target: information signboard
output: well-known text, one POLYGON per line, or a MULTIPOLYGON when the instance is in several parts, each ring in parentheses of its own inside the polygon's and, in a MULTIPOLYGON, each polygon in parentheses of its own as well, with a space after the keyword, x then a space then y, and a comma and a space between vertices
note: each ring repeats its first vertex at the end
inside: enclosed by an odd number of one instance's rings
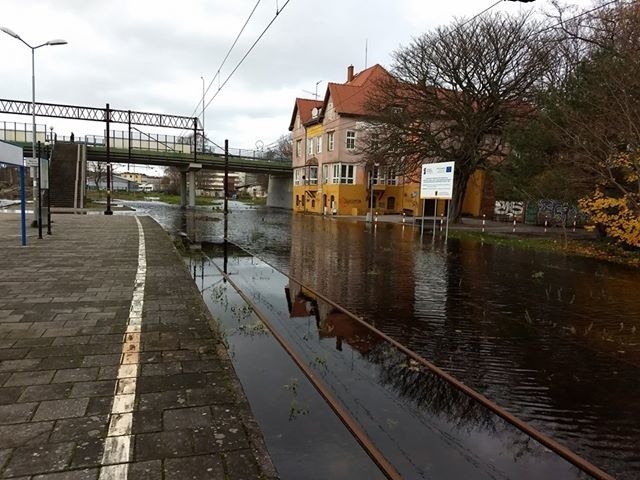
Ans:
POLYGON ((0 163, 9 164, 16 166, 24 166, 23 153, 22 148, 10 144, 5 142, 0 141, 0 163))
POLYGON ((428 163, 422 165, 422 170, 420 190, 420 199, 446 199, 451 200, 453 196, 454 162, 441 162, 439 163, 428 163))

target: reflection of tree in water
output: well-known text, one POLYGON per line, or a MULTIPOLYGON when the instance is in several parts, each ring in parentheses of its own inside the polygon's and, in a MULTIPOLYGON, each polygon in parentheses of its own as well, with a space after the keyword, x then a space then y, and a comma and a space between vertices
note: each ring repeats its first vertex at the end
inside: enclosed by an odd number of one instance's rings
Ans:
POLYGON ((455 428, 466 433, 479 432, 502 439, 503 445, 508 446, 515 460, 526 455, 540 455, 548 451, 542 445, 517 429, 464 393, 458 390, 445 380, 430 372, 416 361, 409 358, 389 344, 380 343, 361 355, 364 359, 378 366, 379 381, 384 385, 389 386, 398 395, 411 401, 422 414, 427 413, 447 421, 455 428))

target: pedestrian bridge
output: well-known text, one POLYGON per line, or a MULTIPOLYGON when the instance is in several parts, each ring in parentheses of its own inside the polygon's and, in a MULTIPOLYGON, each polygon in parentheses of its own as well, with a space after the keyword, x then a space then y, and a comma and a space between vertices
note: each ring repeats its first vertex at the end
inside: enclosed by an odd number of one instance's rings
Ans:
MULTIPOLYGON (((109 162, 113 164, 136 164, 178 168, 181 172, 181 192, 184 206, 195 206, 195 173, 199 170, 211 170, 224 171, 226 166, 230 172, 242 172, 269 175, 269 184, 267 204, 275 207, 290 208, 292 172, 291 159, 280 158, 271 151, 236 149, 229 149, 227 156, 219 146, 215 145, 194 149, 193 145, 179 137, 164 135, 148 136, 144 139, 139 136, 124 136, 129 132, 112 132, 108 149, 104 137, 88 136, 78 136, 73 139, 61 136, 54 139, 44 134, 35 136, 38 141, 48 140, 46 144, 54 149, 52 168, 53 175, 59 169, 54 166, 62 151, 77 145, 77 155, 67 153, 62 156, 68 157, 63 163, 75 162, 76 157, 84 162, 109 162)), ((26 131, 26 124, 24 130, 10 130, 0 128, 0 139, 21 147, 26 158, 32 157, 31 131, 26 131)), ((78 170, 70 167, 70 171, 66 176, 75 176, 71 170, 78 170)), ((78 198, 73 204, 81 204, 78 198)))
MULTIPOLYGON (((225 153, 221 148, 214 144, 203 149, 199 147, 195 153, 192 144, 182 141, 181 137, 162 135, 149 136, 145 139, 123 137, 128 132, 113 132, 114 136, 110 137, 109 152, 108 159, 105 138, 91 135, 74 137, 74 142, 86 146, 86 161, 149 165, 167 167, 188 168, 196 163, 199 168, 214 170, 225 170, 225 153)), ((237 172, 258 173, 280 176, 292 176, 291 158, 283 158, 270 150, 253 150, 230 148, 228 158, 229 171, 237 172)), ((32 156, 31 132, 0 129, 0 139, 22 147, 26 158, 32 156)), ((49 140, 49 136, 42 135, 41 140, 36 133, 36 138, 42 141, 49 140)), ((61 137, 56 140, 70 141, 69 137, 61 137)))

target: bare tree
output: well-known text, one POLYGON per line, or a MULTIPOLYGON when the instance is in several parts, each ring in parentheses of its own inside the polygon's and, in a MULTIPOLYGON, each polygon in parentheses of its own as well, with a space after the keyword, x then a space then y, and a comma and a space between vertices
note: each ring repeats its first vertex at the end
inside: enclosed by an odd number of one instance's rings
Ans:
POLYGON ((97 161, 89 161, 88 166, 89 174, 93 181, 98 192, 100 190, 100 186, 103 180, 106 180, 107 166, 107 162, 97 161))
POLYGON ((180 192, 181 172, 179 168, 173 166, 169 166, 164 169, 164 176, 162 182, 163 187, 167 193, 172 194, 176 194, 180 192))
POLYGON ((565 20, 565 11, 558 9, 560 39, 566 51, 574 52, 573 56, 565 58, 567 74, 548 94, 548 102, 545 112, 549 131, 554 133, 568 152, 556 158, 559 165, 568 165, 590 178, 592 191, 580 201, 581 208, 590 214, 602 234, 607 234, 628 245, 640 247, 640 56, 640 3, 630 0, 621 0, 614 3, 600 1, 597 7, 565 20))
POLYGON ((424 34, 393 54, 392 78, 381 81, 369 98, 368 107, 373 119, 368 141, 363 148, 367 161, 387 166, 398 174, 415 176, 423 162, 455 161, 453 217, 459 219, 467 181, 476 170, 497 167, 507 152, 502 135, 508 125, 528 119, 534 111, 532 100, 544 83, 552 63, 553 49, 539 23, 531 20, 528 15, 510 16, 497 14, 484 16, 467 23, 460 20, 449 26, 424 34))
POLYGON ((285 134, 280 136, 274 144, 270 145, 266 153, 266 158, 279 159, 291 159, 292 157, 293 146, 291 134, 285 134))

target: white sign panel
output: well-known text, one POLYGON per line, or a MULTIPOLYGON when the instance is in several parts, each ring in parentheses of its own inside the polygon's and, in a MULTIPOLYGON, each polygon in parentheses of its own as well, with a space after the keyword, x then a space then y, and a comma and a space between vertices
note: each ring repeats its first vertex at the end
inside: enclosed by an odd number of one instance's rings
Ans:
POLYGON ((9 164, 19 166, 23 166, 23 153, 22 148, 15 146, 5 142, 0 141, 0 163, 9 164))
POLYGON ((442 162, 440 163, 431 163, 423 164, 422 168, 420 192, 420 199, 452 199, 453 194, 454 162, 442 162))

